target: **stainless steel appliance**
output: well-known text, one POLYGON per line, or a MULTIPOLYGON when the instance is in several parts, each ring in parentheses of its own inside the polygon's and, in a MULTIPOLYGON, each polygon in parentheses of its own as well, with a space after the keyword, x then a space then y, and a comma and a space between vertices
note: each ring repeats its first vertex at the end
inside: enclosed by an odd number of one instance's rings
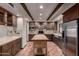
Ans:
POLYGON ((70 56, 77 56, 78 54, 78 32, 77 31, 78 27, 77 22, 78 24, 77 20, 72 21, 68 22, 67 22, 63 24, 63 40, 62 38, 63 44, 62 42, 63 48, 62 46, 63 52, 64 54, 70 56))

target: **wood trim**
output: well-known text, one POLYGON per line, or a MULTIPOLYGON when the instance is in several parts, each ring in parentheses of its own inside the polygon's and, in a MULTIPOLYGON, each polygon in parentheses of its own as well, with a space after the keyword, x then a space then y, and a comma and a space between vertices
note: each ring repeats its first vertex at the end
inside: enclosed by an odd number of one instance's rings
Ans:
POLYGON ((48 21, 52 16, 63 4, 64 3, 59 3, 52 13, 51 13, 47 19, 48 21))
POLYGON ((62 14, 65 15, 63 17, 63 21, 64 23, 69 22, 75 20, 79 18, 79 4, 76 4, 62 14))
POLYGON ((77 56, 79 56, 79 19, 77 19, 77 26, 78 24, 77 31, 77 56))
POLYGON ((20 3, 21 5, 27 13, 31 18, 33 20, 34 20, 32 16, 27 7, 24 3, 20 3))

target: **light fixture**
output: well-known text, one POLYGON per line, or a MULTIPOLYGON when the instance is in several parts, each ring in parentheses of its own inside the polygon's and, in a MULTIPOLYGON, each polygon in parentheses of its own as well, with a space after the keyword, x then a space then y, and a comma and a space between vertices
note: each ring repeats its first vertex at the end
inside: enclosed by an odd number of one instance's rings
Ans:
POLYGON ((42 16, 42 13, 40 13, 40 16, 42 16))
POLYGON ((41 16, 40 19, 42 19, 41 16))
POLYGON ((43 9, 43 5, 40 5, 40 9, 43 9))

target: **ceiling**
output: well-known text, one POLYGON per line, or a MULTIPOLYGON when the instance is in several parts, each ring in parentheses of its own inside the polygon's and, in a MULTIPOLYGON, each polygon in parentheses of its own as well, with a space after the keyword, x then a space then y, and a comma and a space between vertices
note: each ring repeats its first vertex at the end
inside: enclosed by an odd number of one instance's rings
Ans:
MULTIPOLYGON (((41 21, 39 20, 40 18, 41 17, 45 18, 40 20, 46 20, 49 16, 55 9, 56 7, 59 3, 25 3, 24 2, 25 6, 27 6, 28 9, 34 19, 34 20, 38 20, 41 21), (39 8, 41 4, 42 5, 44 6, 44 9, 41 9, 39 8), (43 13, 42 17, 41 15, 40 17, 40 13, 43 13)), ((28 14, 26 10, 25 12, 25 10, 21 4, 17 3, 11 3, 14 4, 14 8, 13 8, 7 3, 0 3, 0 6, 4 8, 12 13, 17 16, 21 16, 25 18, 28 18, 31 22, 32 20, 31 18, 28 14)), ((65 3, 52 15, 48 21, 54 20, 54 19, 67 10, 74 5, 76 4, 74 3, 65 3)))
POLYGON ((28 7, 27 8, 34 19, 36 21, 41 21, 39 20, 44 21, 49 17, 49 16, 52 12, 52 10, 53 12, 56 7, 58 3, 26 3, 24 4, 28 7), (43 8, 42 9, 40 8, 41 6, 41 4, 43 8), (42 13, 42 15, 39 14, 42 13))

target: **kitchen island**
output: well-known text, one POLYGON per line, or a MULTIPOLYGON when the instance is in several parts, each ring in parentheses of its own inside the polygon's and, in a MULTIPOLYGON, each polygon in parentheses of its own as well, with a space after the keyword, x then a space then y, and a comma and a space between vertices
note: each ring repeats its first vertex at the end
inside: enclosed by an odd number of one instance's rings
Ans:
POLYGON ((21 47, 21 36, 4 36, 6 37, 1 37, 0 40, 0 55, 3 56, 11 56, 16 55, 16 53, 20 51, 21 47))
POLYGON ((47 42, 49 39, 43 34, 39 34, 35 35, 32 39, 33 45, 33 51, 35 56, 46 56, 47 54, 47 42))

